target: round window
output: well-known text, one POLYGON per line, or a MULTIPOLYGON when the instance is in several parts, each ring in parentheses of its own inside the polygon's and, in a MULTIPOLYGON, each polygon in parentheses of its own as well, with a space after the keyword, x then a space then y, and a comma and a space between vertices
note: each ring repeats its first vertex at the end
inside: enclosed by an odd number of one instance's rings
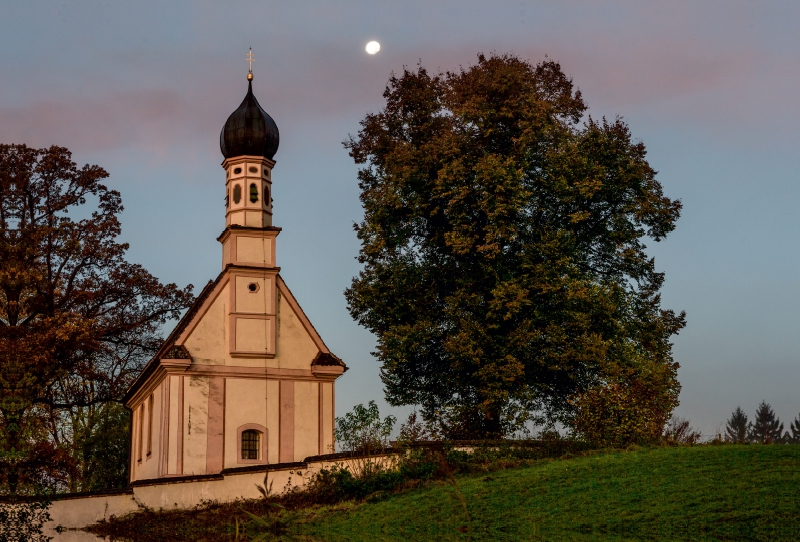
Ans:
POLYGON ((252 166, 250 167, 249 168, 249 172, 253 173, 257 173, 259 168, 252 166))
POLYGON ((249 292, 253 293, 257 292, 259 288, 257 283, 249 283, 247 287, 249 292))
POLYGON ((240 203, 242 195, 242 192, 241 185, 236 184, 233 189, 233 198, 234 204, 236 204, 240 203))
POLYGON ((234 169, 234 174, 240 174, 242 172, 242 168, 238 167, 234 169))

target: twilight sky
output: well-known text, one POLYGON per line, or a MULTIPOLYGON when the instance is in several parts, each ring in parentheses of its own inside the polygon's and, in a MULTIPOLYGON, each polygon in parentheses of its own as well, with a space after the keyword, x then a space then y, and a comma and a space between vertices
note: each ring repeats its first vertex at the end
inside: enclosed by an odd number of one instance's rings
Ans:
POLYGON ((355 165, 340 144, 366 113, 382 108, 382 92, 390 73, 420 62, 430 70, 452 70, 475 63, 477 52, 512 52, 535 63, 547 56, 558 61, 584 94, 591 116, 624 116, 635 138, 643 140, 667 196, 683 200, 685 209, 674 233, 661 243, 649 243, 658 268, 666 272, 663 306, 687 312, 688 326, 674 341, 682 390, 678 413, 708 436, 718 431, 737 404, 752 417, 759 400, 770 402, 786 425, 800 412, 800 182, 800 3, 788 1, 485 1, 320 2, 230 1, 45 2, 31 1, 0 3, 0 142, 67 146, 79 164, 96 163, 110 171, 108 185, 123 193, 123 238, 131 244, 129 259, 142 264, 163 281, 202 286, 220 272, 221 250, 215 239, 224 227, 224 176, 218 142, 220 127, 246 94, 247 49, 254 48, 254 94, 280 127, 281 142, 274 174, 274 223, 282 228, 277 255, 281 273, 329 347, 352 368, 337 382, 337 412, 341 415, 357 403, 377 399, 382 411, 404 418, 409 409, 389 409, 385 404, 377 364, 370 355, 375 339, 350 319, 342 292, 359 269, 355 259, 359 246, 351 225, 361 218, 355 165), (366 42, 379 40, 382 50, 372 57, 364 52, 366 42))

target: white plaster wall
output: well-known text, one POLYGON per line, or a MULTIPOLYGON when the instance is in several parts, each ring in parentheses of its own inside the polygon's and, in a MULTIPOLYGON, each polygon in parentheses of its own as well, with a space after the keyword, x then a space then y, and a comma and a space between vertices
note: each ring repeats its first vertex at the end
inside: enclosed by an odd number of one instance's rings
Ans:
POLYGON ((207 429, 209 378, 198 376, 189 376, 184 378, 184 415, 183 474, 187 475, 198 474, 206 474, 207 429))
POLYGON ((280 430, 281 422, 280 383, 275 380, 267 380, 267 429, 269 429, 269 439, 267 442, 267 454, 270 463, 276 463, 280 461, 280 430))
POLYGON ((334 412, 334 406, 333 383, 324 382, 320 384, 321 388, 321 399, 322 403, 321 407, 322 419, 321 418, 323 440, 322 445, 322 454, 335 453, 333 436, 334 412))
POLYGON ((271 240, 267 238, 261 239, 253 237, 237 236, 237 260, 240 262, 248 262, 261 264, 265 263, 269 264, 273 262, 272 245, 271 240))
POLYGON ((139 510, 137 503, 133 494, 120 494, 116 495, 87 497, 72 499, 57 500, 53 502, 48 510, 52 521, 44 526, 52 528, 59 526, 66 528, 78 528, 97 523, 112 516, 120 517, 139 510))
POLYGON ((226 284, 186 340, 185 345, 192 357, 192 363, 208 365, 222 365, 229 356, 228 341, 227 309, 226 302, 229 298, 230 290, 230 284, 226 284))
POLYGON ((272 323, 271 319, 267 319, 256 317, 237 316, 235 321, 236 331, 236 350, 244 352, 257 352, 260 354, 271 351, 272 347, 269 339, 271 334, 270 329, 272 323))
POLYGON ((265 314, 274 314, 274 309, 272 302, 273 298, 272 291, 275 286, 273 278, 235 276, 236 311, 241 312, 265 314), (256 283, 258 287, 257 291, 251 292, 247 286, 252 283, 256 283))
MULTIPOLYGON (((231 358, 227 353, 226 364, 235 366, 276 368, 281 369, 299 369, 309 371, 311 363, 319 351, 313 340, 289 304, 278 291, 276 296, 277 300, 276 344, 274 358, 231 358)), ((263 331, 259 331, 262 336, 263 331)))
POLYGON ((319 384, 315 382, 295 381, 294 386, 294 416, 295 420, 294 439, 294 449, 295 461, 301 461, 307 457, 320 455, 319 446, 319 384))
POLYGON ((159 466, 159 451, 161 447, 161 421, 163 402, 164 380, 153 389, 153 412, 150 414, 150 404, 149 395, 145 397, 143 401, 138 406, 134 407, 134 420, 132 470, 132 480, 143 480, 149 478, 156 478, 160 475, 159 466), (149 456, 148 452, 148 436, 151 443, 149 456), (141 461, 139 461, 139 446, 142 450, 141 461))
POLYGON ((231 468, 240 466, 237 455, 237 428, 248 423, 260 424, 266 426, 267 403, 266 396, 268 392, 266 380, 227 378, 226 383, 225 412, 225 447, 224 468, 231 468))
MULTIPOLYGON (((205 501, 231 502, 240 499, 255 499, 261 496, 257 489, 257 485, 264 485, 265 472, 252 472, 226 476, 220 480, 168 483, 135 487, 134 492, 138 501, 149 508, 167 510, 192 508, 205 501)), ((298 475, 294 470, 282 470, 278 471, 270 471, 267 486, 271 483, 274 493, 281 493, 286 489, 304 485, 306 480, 302 473, 298 475)))
POLYGON ((137 474, 137 460, 139 456, 141 414, 141 409, 138 407, 132 408, 131 431, 131 444, 130 465, 131 479, 135 481, 137 474))
POLYGON ((226 379, 225 417, 225 449, 224 468, 231 468, 245 465, 238 462, 237 449, 237 428, 248 423, 260 424, 267 428, 267 457, 270 463, 276 463, 278 459, 278 423, 279 419, 278 382, 255 379, 230 378, 226 379))
POLYGON ((268 388, 268 407, 267 411, 268 445, 268 459, 270 463, 274 464, 279 462, 279 438, 280 416, 279 382, 271 380, 267 382, 268 388))
POLYGON ((168 446, 167 474, 177 474, 178 442, 180 438, 182 428, 178 424, 178 417, 180 405, 179 402, 179 393, 181 378, 180 376, 169 376, 170 381, 169 388, 169 397, 168 446))
MULTIPOLYGON (((264 367, 309 370, 311 362, 318 353, 318 348, 294 311, 278 292, 276 293, 277 307, 276 339, 275 354, 273 358, 231 357, 228 342, 229 327, 227 300, 229 299, 231 284, 227 284, 220 293, 187 338, 185 344, 191 355, 195 364, 255 367, 264 367)), ((275 288, 275 282, 270 280, 263 283, 264 288, 275 288)), ((259 346, 263 341, 263 330, 259 328, 259 346)), ((260 297, 262 306, 264 294, 261 289, 255 296, 260 297)), ((244 278, 244 287, 256 279, 244 278)), ((249 299, 246 295, 254 295, 249 293, 240 298, 249 299)), ((264 326, 262 321, 258 326, 264 326)))
MULTIPOLYGON (((273 470, 266 471, 232 474, 212 480, 186 481, 182 482, 165 480, 161 483, 134 487, 132 494, 86 497, 54 501, 49 510, 53 521, 44 526, 48 532, 59 526, 66 528, 82 528, 114 515, 119 517, 136 512, 143 507, 159 510, 190 509, 208 501, 231 502, 240 499, 256 499, 261 497, 256 485, 271 487, 273 493, 280 494, 288 490, 304 487, 311 476, 322 468, 329 468, 334 465, 349 465, 356 470, 364 460, 335 460, 310 463, 300 468, 273 470)), ((376 456, 368 460, 391 466, 396 462, 396 456, 376 456)))
POLYGON ((160 433, 162 410, 162 398, 164 382, 162 381, 153 391, 153 409, 152 416, 149 415, 149 395, 145 397, 143 403, 145 407, 143 412, 144 418, 138 422, 143 424, 142 431, 138 432, 138 423, 137 427, 136 440, 141 436, 142 440, 142 459, 140 463, 137 459, 134 463, 134 480, 157 478, 159 475, 159 465, 160 433), (150 454, 148 456, 148 433, 152 431, 150 454))
POLYGON ((295 369, 310 370, 310 364, 319 351, 314 342, 289 304, 279 292, 277 293, 278 305, 277 338, 276 353, 274 358, 268 361, 268 366, 295 369))

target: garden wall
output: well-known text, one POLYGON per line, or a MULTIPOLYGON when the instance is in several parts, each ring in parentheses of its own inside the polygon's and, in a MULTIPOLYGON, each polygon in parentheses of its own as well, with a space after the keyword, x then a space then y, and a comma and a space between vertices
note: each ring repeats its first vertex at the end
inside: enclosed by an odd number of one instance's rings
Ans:
MULTIPOLYGON (((241 499, 254 499, 262 496, 256 486, 265 486, 276 494, 305 486, 310 477, 321 469, 339 465, 357 469, 364 458, 355 458, 350 454, 329 454, 307 458, 304 462, 252 466, 223 470, 220 474, 176 477, 137 481, 124 490, 105 492, 57 496, 51 504, 49 511, 52 521, 45 525, 45 533, 51 535, 54 529, 79 529, 113 516, 120 517, 145 508, 161 510, 190 509, 209 501, 229 502, 241 499)), ((385 464, 394 460, 397 453, 393 450, 386 453, 369 456, 371 461, 385 464)))

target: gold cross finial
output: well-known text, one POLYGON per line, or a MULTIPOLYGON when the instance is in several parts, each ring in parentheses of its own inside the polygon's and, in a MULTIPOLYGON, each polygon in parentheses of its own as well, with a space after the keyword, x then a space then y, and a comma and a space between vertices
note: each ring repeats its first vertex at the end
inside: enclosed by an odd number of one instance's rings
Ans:
POLYGON ((247 59, 249 63, 249 70, 247 78, 251 82, 253 78, 252 71, 252 63, 254 59, 252 52, 252 47, 250 47, 249 54, 248 52, 247 59))

